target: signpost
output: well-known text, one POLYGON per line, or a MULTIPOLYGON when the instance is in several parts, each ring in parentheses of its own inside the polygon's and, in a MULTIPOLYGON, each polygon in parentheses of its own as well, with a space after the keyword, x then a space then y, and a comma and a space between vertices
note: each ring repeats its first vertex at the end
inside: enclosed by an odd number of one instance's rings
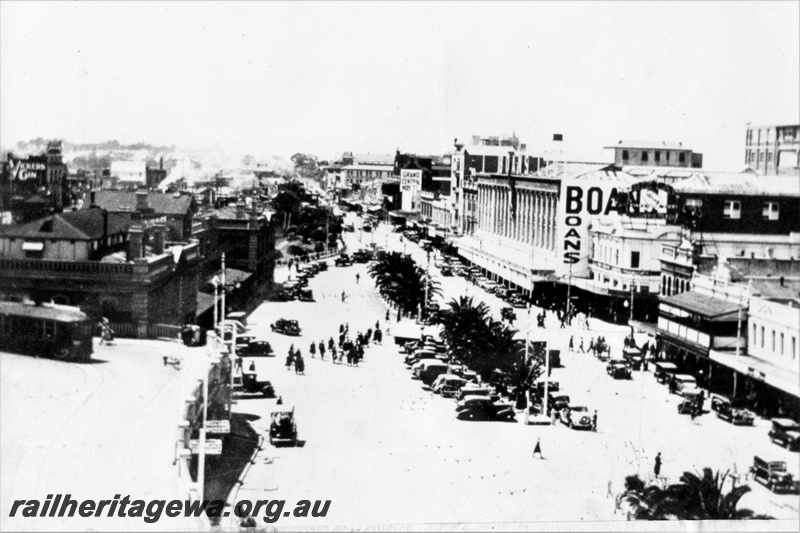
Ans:
POLYGON ((230 420, 208 420, 206 423, 206 429, 207 433, 224 434, 230 433, 230 420))
MULTIPOLYGON (((222 448, 223 444, 222 439, 205 439, 204 455, 222 455, 222 448)), ((189 446, 192 454, 200 454, 200 441, 203 439, 190 439, 189 446)))

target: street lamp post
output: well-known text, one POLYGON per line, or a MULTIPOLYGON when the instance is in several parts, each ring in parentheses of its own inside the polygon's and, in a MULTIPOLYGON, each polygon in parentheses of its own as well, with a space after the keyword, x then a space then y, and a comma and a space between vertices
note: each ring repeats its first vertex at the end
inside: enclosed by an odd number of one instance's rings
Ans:
POLYGON ((221 255, 221 262, 222 276, 221 280, 222 288, 222 302, 221 317, 221 321, 225 321, 226 311, 226 286, 225 263, 225 255, 224 251, 221 255))
POLYGON ((566 316, 567 324, 571 326, 571 315, 570 317, 571 309, 571 287, 572 267, 572 263, 570 263, 569 267, 568 286, 567 299, 566 316))

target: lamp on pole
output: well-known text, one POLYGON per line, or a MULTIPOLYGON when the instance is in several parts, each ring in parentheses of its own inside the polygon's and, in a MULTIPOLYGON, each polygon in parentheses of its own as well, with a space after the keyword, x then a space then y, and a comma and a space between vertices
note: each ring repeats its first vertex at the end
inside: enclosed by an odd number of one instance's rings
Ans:
POLYGON ((567 324, 571 326, 571 315, 570 317, 571 309, 571 289, 572 267, 572 263, 569 264, 568 286, 567 299, 566 313, 566 317, 567 324))
POLYGON ((221 255, 221 264, 222 276, 221 280, 222 288, 222 298, 221 321, 224 322, 226 314, 226 286, 225 263, 225 254, 224 251, 221 255))
POLYGON ((212 329, 216 330, 218 322, 218 289, 220 282, 219 278, 215 275, 212 279, 212 283, 214 287, 214 297, 213 302, 214 306, 213 311, 213 324, 212 329))

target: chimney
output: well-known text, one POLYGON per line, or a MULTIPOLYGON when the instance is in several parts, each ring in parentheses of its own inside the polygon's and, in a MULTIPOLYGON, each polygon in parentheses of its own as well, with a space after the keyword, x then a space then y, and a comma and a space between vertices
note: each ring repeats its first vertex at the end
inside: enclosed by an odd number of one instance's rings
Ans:
POLYGON ((97 191, 94 190, 90 191, 90 203, 89 207, 91 208, 95 208, 99 207, 96 203, 96 192, 97 191))
POLYGON ((105 243, 105 239, 109 236, 108 231, 108 218, 109 214, 107 210, 103 209, 102 208, 103 226, 103 235, 104 241, 105 243))
POLYGON ((163 172, 163 157, 164 156, 160 157, 159 166, 159 170, 162 170, 163 172))
POLYGON ((146 211, 150 210, 150 207, 148 197, 148 190, 136 190, 136 211, 146 211))
POLYGON ((780 278, 780 286, 783 287, 785 286, 785 278, 786 277, 782 276, 780 278))
POLYGON ((152 250, 154 255, 160 255, 164 253, 165 243, 165 228, 162 224, 158 224, 152 227, 152 233, 153 237, 152 244, 152 250))
POLYGON ((130 261, 140 259, 144 256, 144 233, 142 225, 135 225, 130 227, 129 232, 129 238, 127 259, 130 261))

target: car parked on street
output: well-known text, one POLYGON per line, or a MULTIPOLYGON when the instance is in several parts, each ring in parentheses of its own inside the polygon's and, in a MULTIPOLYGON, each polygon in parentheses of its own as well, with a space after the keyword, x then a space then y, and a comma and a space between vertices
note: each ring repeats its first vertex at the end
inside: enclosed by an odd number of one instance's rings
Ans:
POLYGON ((454 397, 467 382, 467 380, 456 375, 447 373, 438 376, 431 386, 432 390, 435 394, 439 394, 444 397, 454 397))
POLYGON ((722 396, 714 395, 711 400, 711 409, 716 411, 718 418, 728 421, 735 425, 754 425, 755 415, 747 409, 740 407, 736 407, 730 399, 722 396))
POLYGON ((561 422, 571 429, 591 429, 592 425, 592 420, 587 407, 583 406, 567 406, 560 411, 560 416, 561 422))
POLYGON ((607 365, 606 370, 609 376, 613 377, 615 379, 631 379, 631 370, 627 363, 624 359, 611 359, 607 365))
POLYGON ((675 386, 675 391, 678 395, 685 396, 689 392, 698 389, 696 380, 693 376, 686 374, 677 374, 674 376, 675 386))
POLYGON ((283 334, 290 336, 299 336, 301 332, 299 325, 297 320, 282 319, 278 319, 275 323, 271 324, 271 330, 278 333, 283 334))
POLYGON ((484 396, 466 396, 456 404, 456 417, 461 420, 500 420, 511 421, 515 420, 515 415, 512 404, 499 400, 495 401, 488 397, 484 396))
POLYGON ((275 355, 269 342, 264 340, 253 340, 241 347, 237 347, 238 354, 242 357, 272 357, 275 355))
POLYGON ((800 491, 800 481, 795 480, 792 475, 787 470, 787 465, 785 461, 779 461, 765 460, 758 456, 754 456, 753 464, 750 469, 753 479, 765 485, 770 491, 775 492, 781 491, 790 492, 796 492, 800 491))
POLYGON ((785 418, 776 418, 772 420, 772 427, 768 434, 771 441, 781 445, 792 451, 800 451, 800 424, 791 419, 785 418))

